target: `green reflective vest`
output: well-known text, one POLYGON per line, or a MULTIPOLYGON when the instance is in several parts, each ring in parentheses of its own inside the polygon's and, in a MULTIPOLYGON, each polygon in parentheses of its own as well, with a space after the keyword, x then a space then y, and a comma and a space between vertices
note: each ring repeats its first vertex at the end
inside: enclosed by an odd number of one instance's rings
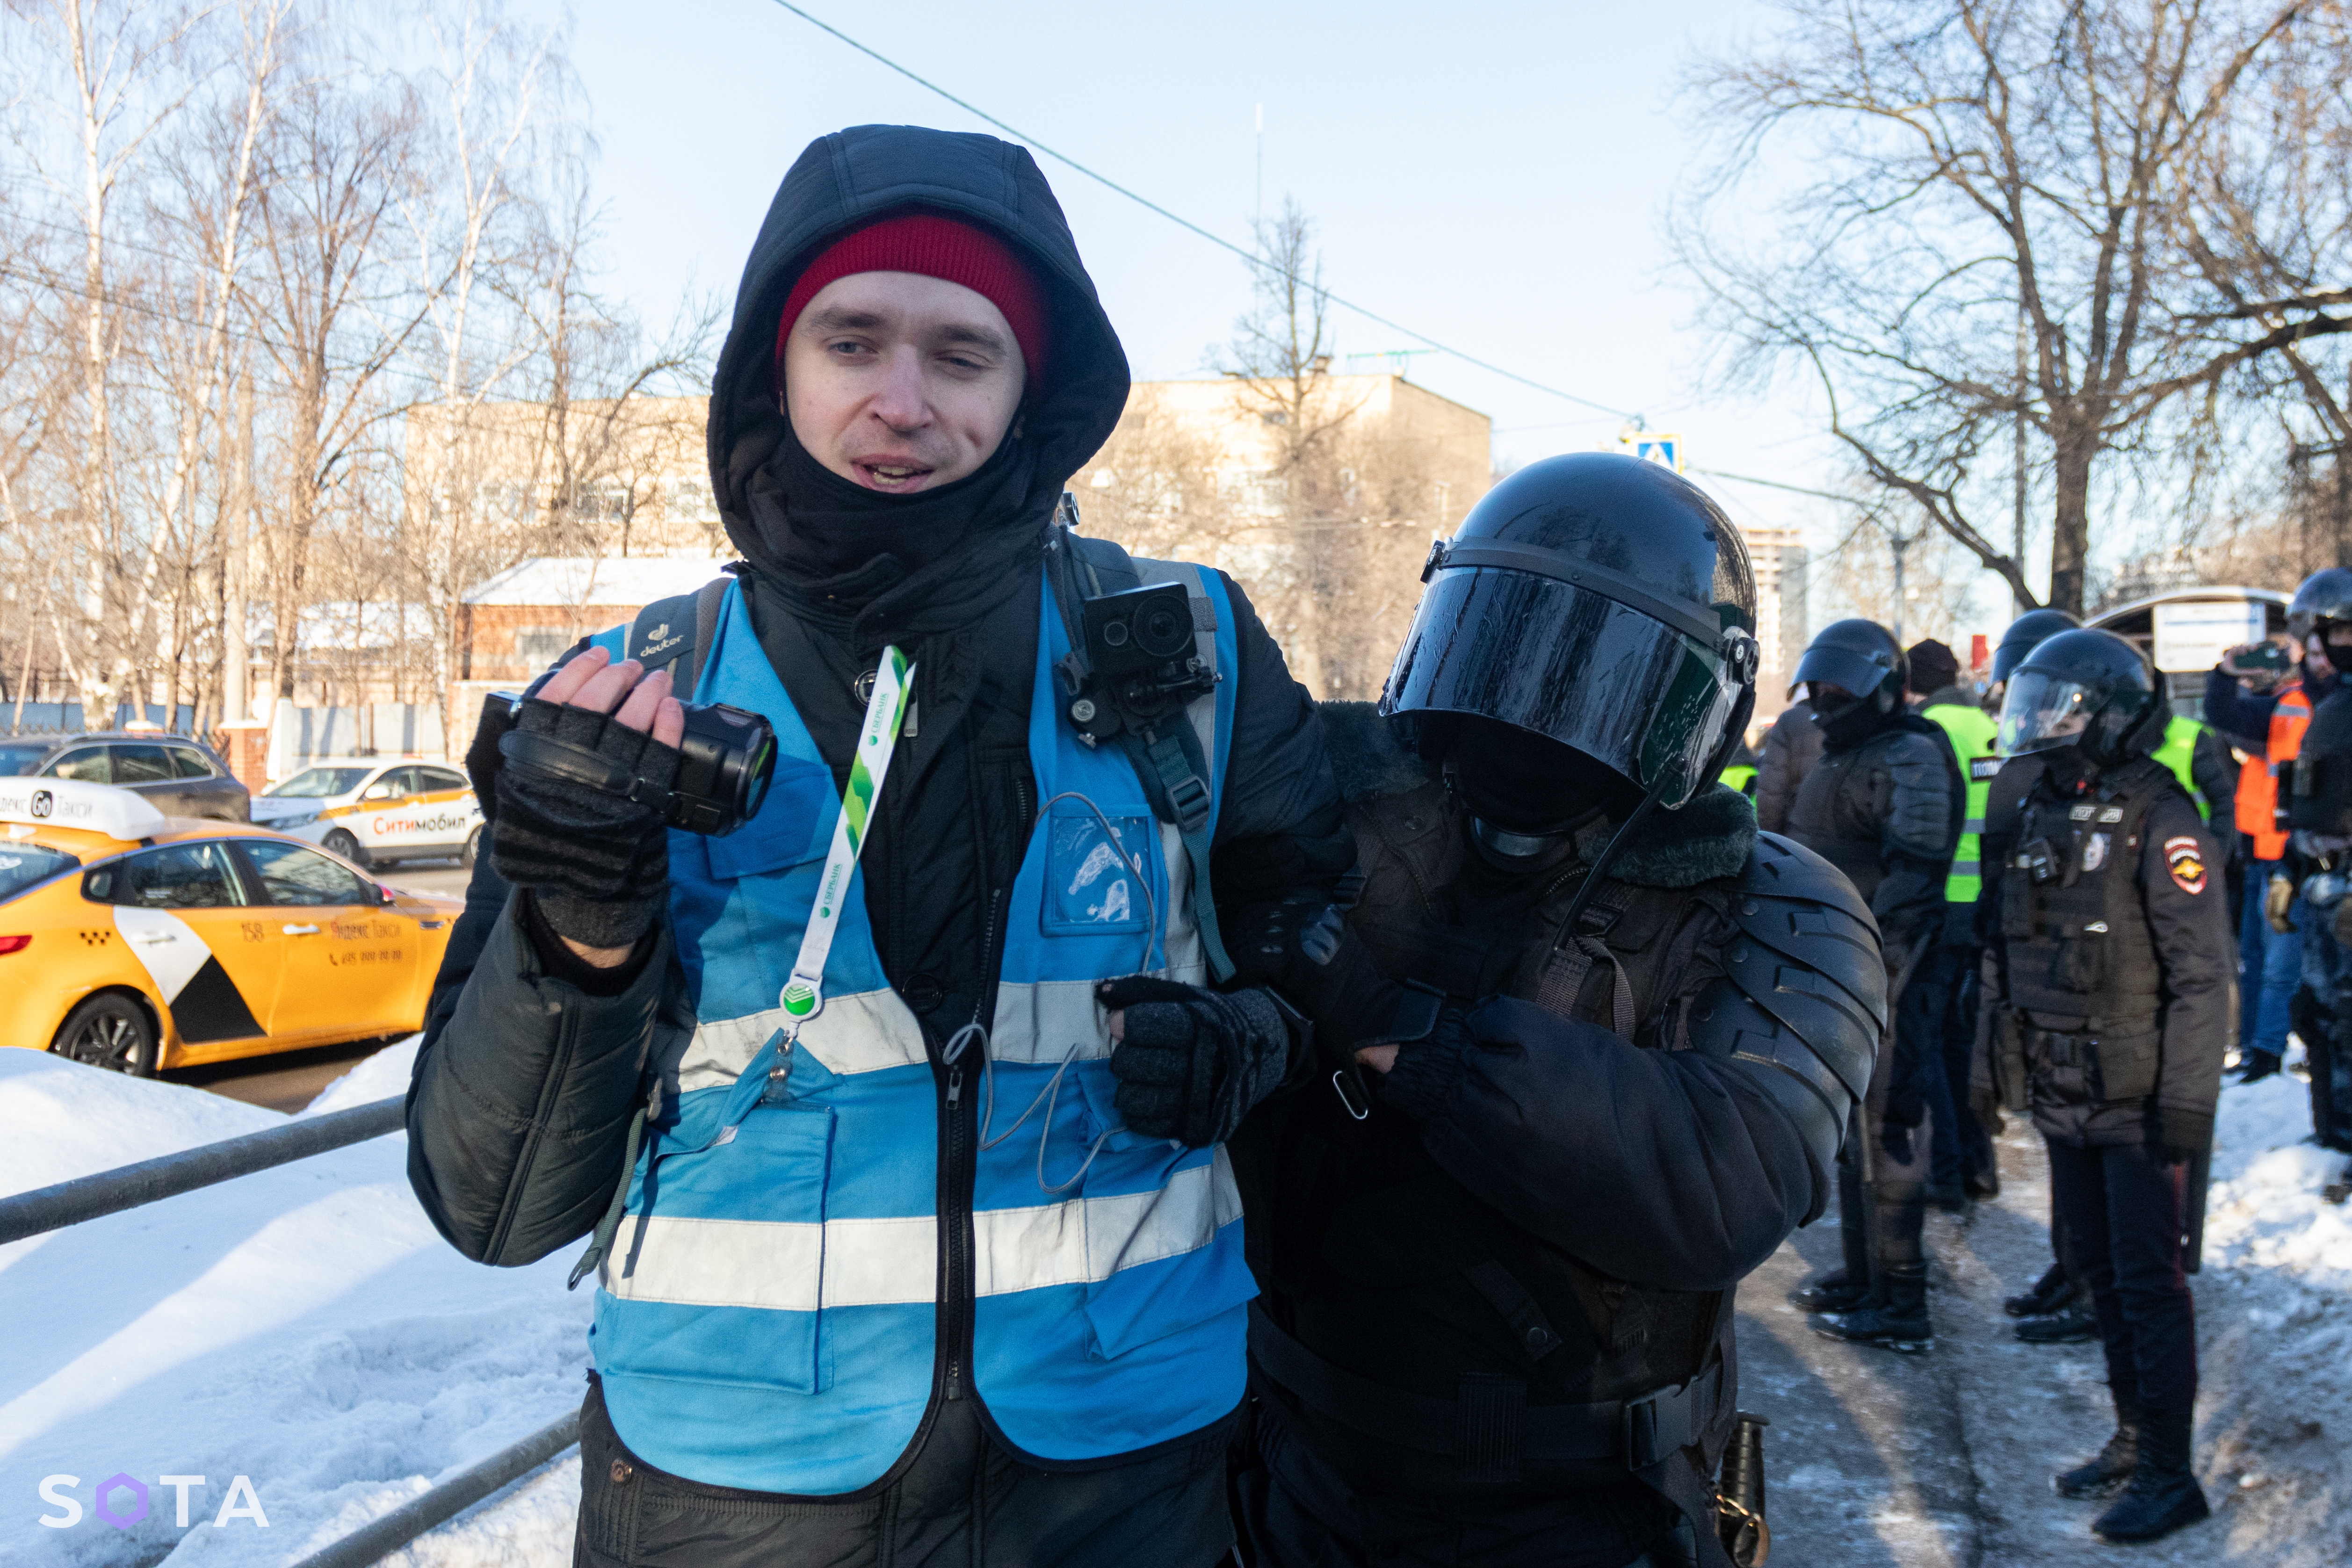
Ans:
POLYGON ((2209 727, 2197 721, 2175 715, 2168 722, 2162 743, 2152 755, 2172 773, 2195 803, 2202 818, 2210 824, 2211 813, 2210 804, 2194 781, 2192 765, 2196 738, 2209 727))
POLYGON ((1957 758, 1967 789, 1964 827, 1948 873, 1945 895, 1948 904, 1975 904, 1981 891, 1980 845, 1990 784, 2001 763, 1995 751, 1998 723, 1977 706, 1947 703, 1927 706, 1921 714, 1944 730, 1957 758))
POLYGON ((1737 764, 1725 767, 1719 777, 1719 782, 1725 786, 1753 797, 1757 768, 1752 766, 1737 764))

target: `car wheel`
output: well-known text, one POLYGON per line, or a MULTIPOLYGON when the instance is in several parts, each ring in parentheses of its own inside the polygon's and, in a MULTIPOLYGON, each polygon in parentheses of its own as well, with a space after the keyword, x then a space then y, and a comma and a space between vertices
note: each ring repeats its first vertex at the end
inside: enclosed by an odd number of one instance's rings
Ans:
POLYGON ((156 1076, 159 1051, 155 1029, 145 1009, 131 998, 120 993, 107 993, 88 998, 70 1013, 58 1033, 52 1049, 56 1053, 79 1062, 142 1078, 156 1076))
POLYGON ((372 866, 371 858, 354 837, 347 830, 336 829, 326 835, 322 841, 323 848, 363 868, 372 866))
POLYGON ((478 825, 467 834, 459 858, 462 866, 470 869, 475 865, 478 855, 483 836, 483 828, 478 825))

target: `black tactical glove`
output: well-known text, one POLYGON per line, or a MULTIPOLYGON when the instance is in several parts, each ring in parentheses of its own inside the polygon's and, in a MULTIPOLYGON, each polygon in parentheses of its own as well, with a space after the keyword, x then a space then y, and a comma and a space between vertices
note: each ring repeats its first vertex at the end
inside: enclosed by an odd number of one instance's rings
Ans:
POLYGON ((1123 1037, 1110 1055, 1108 1067, 1118 1083, 1114 1103, 1129 1130, 1148 1137, 1171 1138, 1194 1148, 1224 1142, 1249 1111, 1282 1082, 1287 1069, 1289 1031, 1275 1001, 1258 990, 1219 993, 1150 977, 1129 977, 1098 985, 1097 998, 1106 1010, 1124 1010, 1123 1037))
POLYGON ((531 890, 546 925, 559 935, 592 947, 631 947, 652 924, 667 893, 667 831, 658 806, 642 802, 666 796, 680 761, 680 752, 599 713, 533 698, 525 701, 510 733, 502 740, 496 825, 491 834, 493 869, 509 883, 531 890), (593 771, 599 762, 639 779, 635 800, 534 764, 533 755, 564 757, 532 742, 553 741, 583 756, 571 771, 593 771))
POLYGON ((1442 1008, 1431 1030, 1422 1039, 1400 1044, 1392 1068, 1380 1080, 1379 1093, 1382 1102, 1418 1120, 1426 1120, 1443 1108, 1459 1077, 1474 1040, 1465 1014, 1455 1008, 1442 1008))
POLYGON ((1345 924, 1339 911, 1320 895, 1302 893, 1243 910, 1234 922, 1229 951, 1240 973, 1269 982, 1316 1023, 1317 1046, 1331 1065, 1353 1065, 1355 1051, 1364 1047, 1419 1040, 1430 1035, 1443 998, 1434 991, 1400 984, 1382 974, 1368 948, 1345 924))
POLYGON ((2184 1163, 2210 1147, 2213 1121, 2210 1114, 2185 1108, 2158 1104, 2151 1109, 2149 1130, 2150 1151, 2163 1163, 2184 1163))

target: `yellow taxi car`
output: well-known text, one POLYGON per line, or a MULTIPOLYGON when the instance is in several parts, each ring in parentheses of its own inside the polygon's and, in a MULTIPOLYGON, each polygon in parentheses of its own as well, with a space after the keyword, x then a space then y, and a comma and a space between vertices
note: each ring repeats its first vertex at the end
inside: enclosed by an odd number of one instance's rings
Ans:
POLYGON ((382 886, 343 861, 288 835, 241 823, 166 818, 129 789, 51 779, 0 779, 0 1045, 46 1050, 107 1069, 151 1077, 161 1070, 418 1030, 461 901, 409 894, 382 886))

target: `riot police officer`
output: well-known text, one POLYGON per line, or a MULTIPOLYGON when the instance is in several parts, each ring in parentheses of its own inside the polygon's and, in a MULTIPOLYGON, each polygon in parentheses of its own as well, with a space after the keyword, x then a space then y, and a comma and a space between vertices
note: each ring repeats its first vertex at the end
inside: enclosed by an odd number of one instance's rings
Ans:
POLYGON ((2021 807, 2014 848, 1985 894, 1997 901, 2003 1018, 1997 1048, 2005 1103, 2029 1111, 2048 1148, 2053 1199, 2094 1299, 2117 1426, 2099 1456, 2054 1478, 2061 1495, 2087 1499, 2126 1490, 2092 1527, 2110 1541, 2150 1540, 2206 1517, 2207 1504, 2189 1465, 2197 1354, 2183 1245, 2202 1207, 2190 1173, 2210 1145, 2221 1062, 2236 1030, 2232 953, 2217 844, 2187 793, 2154 754, 2169 717, 2154 677, 2132 645, 2110 633, 2083 629, 2040 643, 2009 682, 2000 727, 2004 751, 2038 756, 2043 765, 2021 807))
POLYGON ((1884 974, 1864 903, 1821 858, 1757 828, 1748 802, 1716 782, 1749 710, 1755 670, 1751 570, 1734 527, 1699 489, 1664 469, 1614 455, 1576 455, 1533 464, 1495 488, 1432 556, 1423 599, 1379 706, 1325 704, 1324 725, 1358 841, 1360 884, 1344 923, 1304 903, 1268 906, 1234 938, 1235 962, 1269 977, 1316 1019, 1321 1064, 1255 1112, 1234 1145, 1261 1295, 1251 1323, 1259 1454, 1236 1485, 1251 1563, 1627 1564, 1657 1549, 1679 1515, 1697 1525, 1683 1550, 1721 1564, 1707 1482, 1734 1416, 1733 1287, 1825 1202, 1848 1110, 1865 1084, 1884 1012, 1884 974))
MULTIPOLYGON (((2291 860, 2299 893, 2289 924, 2299 929, 2303 946, 2301 985, 2293 1007, 2297 1031, 2305 1040, 2315 1136, 2324 1147, 2352 1154, 2352 965, 2336 930, 2352 935, 2352 922, 2344 915, 2346 873, 2352 870, 2352 695, 2341 681, 2315 708, 2292 769, 2294 787, 2287 804, 2291 860)), ((2336 670, 2352 669, 2352 570, 2330 568, 2305 580, 2289 608, 2289 628, 2336 670)))
POLYGON ((1908 663, 1903 647, 1883 626, 1854 618, 1832 623, 1817 636, 1798 663, 1825 740, 1822 758, 1804 779, 1791 811, 1790 836, 1837 865, 1869 904, 1880 929, 1895 1021, 1890 1050, 1882 1053, 1860 1123, 1864 1139, 1849 1137, 1839 1180, 1844 1266, 1799 1294, 1819 1333, 1914 1354, 1932 1347, 1923 1232, 1934 1137, 1951 1135, 1928 1115, 1928 1074, 1941 1072, 1940 1000, 1928 959, 1944 935, 1946 882, 1963 824, 1965 793, 1954 753, 1937 726, 1906 708, 1908 663))

